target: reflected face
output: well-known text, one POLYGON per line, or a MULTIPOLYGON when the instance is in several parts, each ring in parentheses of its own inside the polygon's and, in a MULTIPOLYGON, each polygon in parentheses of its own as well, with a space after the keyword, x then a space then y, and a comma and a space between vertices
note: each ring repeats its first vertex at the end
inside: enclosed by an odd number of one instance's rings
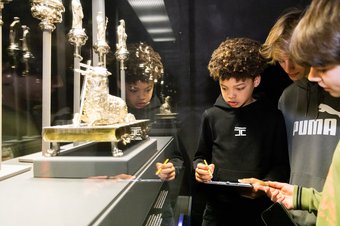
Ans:
POLYGON ((142 81, 138 81, 134 83, 126 83, 126 101, 128 106, 137 109, 142 109, 146 107, 150 102, 152 97, 154 86, 154 82, 152 81, 146 82, 142 81))
POLYGON ((234 78, 227 79, 221 80, 219 81, 221 93, 223 98, 225 102, 233 108, 237 108, 245 106, 253 102, 253 98, 252 96, 254 88, 258 86, 260 84, 260 80, 261 80, 260 76, 257 76, 254 80, 249 78, 248 78, 244 80, 237 80, 234 78))
POLYGON ((292 81, 300 80, 301 79, 307 75, 309 69, 304 67, 297 64, 288 57, 281 57, 278 61, 278 62, 282 68, 287 74, 292 81))
POLYGON ((340 64, 337 64, 339 65, 324 67, 323 68, 317 67, 311 67, 311 69, 308 75, 308 78, 310 81, 317 82, 319 85, 321 87, 327 92, 331 95, 335 97, 340 97, 340 64))

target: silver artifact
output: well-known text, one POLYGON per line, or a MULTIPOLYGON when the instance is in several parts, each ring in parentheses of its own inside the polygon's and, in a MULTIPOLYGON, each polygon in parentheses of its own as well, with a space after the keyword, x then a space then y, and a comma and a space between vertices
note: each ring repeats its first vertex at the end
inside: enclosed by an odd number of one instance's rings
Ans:
POLYGON ((108 52, 109 52, 110 48, 106 41, 105 37, 108 20, 105 16, 105 19, 102 12, 98 12, 97 17, 96 15, 97 27, 97 41, 94 45, 94 49, 95 51, 98 55, 98 66, 105 66, 105 57, 108 52))
MULTIPOLYGON (((146 139, 148 130, 147 125, 148 120, 136 120, 133 114, 128 113, 125 101, 118 97, 109 94, 108 81, 108 77, 110 74, 105 67, 94 67, 81 63, 80 66, 86 70, 77 70, 85 76, 82 90, 81 99, 80 113, 75 115, 73 125, 46 127, 43 128, 43 137, 45 141, 60 142, 68 142, 93 141, 102 142, 106 141, 112 143, 112 154, 116 157, 124 154, 117 146, 118 142, 125 144, 135 140, 146 139)), ((59 147, 55 146, 55 153, 57 155, 59 147)))
MULTIPOLYGON (((82 59, 81 54, 81 48, 86 42, 88 38, 85 32, 85 30, 82 26, 82 20, 84 16, 83 13, 82 6, 80 2, 80 0, 72 0, 72 12, 73 18, 72 23, 72 27, 68 34, 68 41, 75 47, 74 52, 74 69, 78 69, 80 68, 79 64, 82 59)), ((73 106, 73 110, 74 114, 79 112, 80 98, 80 73, 75 70, 74 71, 74 90, 73 95, 74 93, 73 99, 74 101, 73 106)))
POLYGON ((28 26, 24 25, 22 27, 23 32, 22 43, 22 49, 23 53, 22 58, 23 61, 25 66, 25 70, 23 71, 23 75, 29 75, 29 71, 30 71, 29 65, 31 61, 34 57, 32 53, 30 51, 30 29, 28 26))
POLYGON ((116 49, 117 47, 115 54, 116 57, 119 62, 120 67, 120 71, 121 91, 121 96, 124 101, 126 97, 125 84, 125 70, 124 61, 128 58, 129 52, 127 49, 126 41, 127 39, 127 35, 125 32, 125 21, 121 19, 119 22, 121 22, 120 23, 117 28, 117 40, 116 49))
POLYGON ((62 1, 58 0, 31 0, 31 6, 32 16, 42 21, 39 24, 41 29, 43 30, 47 30, 51 32, 55 29, 55 23, 61 23, 62 21, 62 14, 65 10, 64 5, 63 7, 62 1))
POLYGON ((80 54, 81 46, 85 45, 86 42, 88 38, 82 26, 83 12, 80 0, 72 0, 72 12, 73 18, 72 23, 72 27, 68 34, 68 39, 71 44, 75 46, 75 48, 74 57, 78 58, 82 61, 82 58, 80 54))
POLYGON ((160 110, 160 114, 170 114, 172 113, 171 108, 170 102, 171 98, 170 96, 166 96, 163 104, 161 105, 160 110))
POLYGON ((19 17, 14 17, 13 21, 10 25, 9 38, 9 44, 8 51, 9 55, 11 58, 11 68, 17 68, 18 64, 17 59, 20 49, 19 42, 19 34, 21 25, 19 17))
MULTIPOLYGON (((31 0, 31 8, 32 16, 40 20, 39 25, 43 32, 43 52, 42 56, 44 60, 43 63, 43 76, 42 111, 42 127, 50 126, 51 116, 51 52, 51 46, 52 32, 57 27, 53 24, 62 22, 62 14, 65 10, 64 6, 60 0, 31 0)), ((42 140, 42 154, 45 156, 49 156, 54 155, 54 150, 50 148, 51 144, 42 140)))

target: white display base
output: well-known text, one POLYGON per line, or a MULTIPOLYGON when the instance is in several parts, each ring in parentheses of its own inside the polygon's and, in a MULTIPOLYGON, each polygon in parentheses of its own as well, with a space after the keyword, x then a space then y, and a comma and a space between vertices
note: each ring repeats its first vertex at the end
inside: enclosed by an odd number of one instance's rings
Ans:
POLYGON ((0 175, 0 181, 1 181, 19 174, 26 172, 30 170, 31 166, 20 165, 8 164, 1 164, 0 175))

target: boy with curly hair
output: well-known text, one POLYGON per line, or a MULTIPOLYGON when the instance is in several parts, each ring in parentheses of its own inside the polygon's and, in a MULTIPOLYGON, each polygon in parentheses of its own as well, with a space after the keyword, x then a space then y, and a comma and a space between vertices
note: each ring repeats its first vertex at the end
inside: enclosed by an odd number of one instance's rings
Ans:
POLYGON ((197 151, 194 158, 195 177, 196 181, 206 184, 208 196, 203 218, 203 225, 263 225, 261 220, 260 213, 271 204, 267 197, 251 188, 238 188, 209 184, 210 180, 223 181, 237 181, 241 178, 248 177, 262 178, 264 180, 287 180, 289 176, 289 167, 285 123, 281 112, 270 102, 263 97, 254 97, 253 90, 260 85, 261 75, 267 64, 266 60, 260 55, 259 51, 261 44, 254 40, 246 38, 234 38, 225 40, 213 53, 208 68, 213 79, 219 81, 221 93, 214 105, 203 113, 200 135, 197 151), (210 162, 209 166, 205 161, 210 162))
POLYGON ((126 91, 126 100, 129 112, 133 114, 138 119, 148 119, 153 120, 156 113, 159 113, 159 109, 161 105, 160 99, 154 93, 155 84, 162 79, 164 71, 160 55, 150 46, 142 42, 138 43, 131 43, 126 46, 129 52, 129 57, 126 62, 126 71, 125 75, 126 91))

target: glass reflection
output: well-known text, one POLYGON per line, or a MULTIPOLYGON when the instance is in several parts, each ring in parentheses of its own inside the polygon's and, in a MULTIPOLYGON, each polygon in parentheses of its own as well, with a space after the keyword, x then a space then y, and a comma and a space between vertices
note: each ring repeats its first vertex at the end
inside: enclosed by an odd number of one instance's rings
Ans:
POLYGON ((159 98, 154 92, 155 83, 162 79, 163 75, 163 66, 160 55, 150 46, 144 43, 132 43, 128 45, 129 57, 126 62, 126 74, 125 78, 126 86, 126 100, 129 112, 135 115, 136 119, 150 119, 153 121, 155 114, 159 113, 159 109, 161 105, 159 98))

